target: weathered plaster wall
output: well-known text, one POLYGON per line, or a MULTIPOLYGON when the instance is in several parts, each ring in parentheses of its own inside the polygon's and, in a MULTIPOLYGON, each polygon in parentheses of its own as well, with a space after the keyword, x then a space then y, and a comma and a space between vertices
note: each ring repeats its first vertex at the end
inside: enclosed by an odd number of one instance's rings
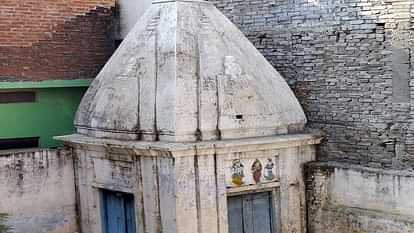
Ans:
POLYGON ((77 226, 75 206, 75 192, 72 156, 67 151, 35 151, 37 152, 5 153, 0 154, 0 233, 72 233, 77 232, 77 226))
POLYGON ((412 27, 414 2, 410 0, 304 0, 293 1, 287 0, 251 0, 247 1, 235 0, 213 0, 219 9, 233 21, 287 80, 300 100, 309 120, 309 127, 323 130, 327 136, 319 154, 322 160, 341 160, 376 167, 386 166, 405 167, 412 165, 414 139, 412 122, 414 114, 412 107, 414 85, 408 83, 413 76, 413 58, 411 54, 414 47, 412 27))
POLYGON ((308 216, 308 225, 310 233, 330 233, 334 232, 365 233, 409 233, 413 232, 414 226, 414 201, 412 197, 414 192, 414 172, 390 170, 381 170, 373 168, 368 168, 355 165, 350 165, 323 163, 315 163, 307 166, 307 194, 308 216))

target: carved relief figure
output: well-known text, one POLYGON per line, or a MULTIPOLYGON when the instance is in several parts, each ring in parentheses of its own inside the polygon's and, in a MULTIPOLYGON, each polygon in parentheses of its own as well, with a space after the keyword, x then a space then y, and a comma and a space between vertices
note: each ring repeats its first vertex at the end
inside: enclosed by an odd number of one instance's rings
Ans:
POLYGON ((272 159, 270 158, 268 158, 268 160, 265 166, 264 175, 265 179, 268 181, 270 181, 274 179, 275 178, 275 174, 273 173, 274 163, 272 159))
POLYGON ((232 183, 238 186, 242 185, 244 182, 243 183, 244 173, 244 166, 239 159, 234 159, 233 162, 231 169, 232 179, 232 183))
POLYGON ((256 159, 253 164, 251 169, 252 171, 253 178, 256 183, 260 183, 262 174, 262 166, 261 162, 257 159, 256 159))

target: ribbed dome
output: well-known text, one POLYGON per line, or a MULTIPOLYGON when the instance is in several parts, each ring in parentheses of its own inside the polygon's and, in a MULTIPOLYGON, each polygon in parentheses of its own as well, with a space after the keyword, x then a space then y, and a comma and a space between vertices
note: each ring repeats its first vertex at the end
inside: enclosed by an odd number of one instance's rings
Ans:
POLYGON ((189 141, 219 139, 230 139, 272 135, 288 133, 292 130, 299 131, 303 129, 306 119, 302 109, 294 95, 282 77, 266 60, 236 27, 210 3, 202 1, 186 1, 161 1, 153 3, 126 38, 98 75, 85 95, 78 110, 75 122, 78 133, 96 137, 120 139, 177 141, 189 141))

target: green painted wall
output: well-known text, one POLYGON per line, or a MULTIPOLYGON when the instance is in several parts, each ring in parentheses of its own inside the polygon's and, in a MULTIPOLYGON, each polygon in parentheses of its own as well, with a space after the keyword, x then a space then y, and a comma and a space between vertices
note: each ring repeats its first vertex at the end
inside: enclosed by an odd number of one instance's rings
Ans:
MULTIPOLYGON (((74 133, 74 128, 73 123, 74 115, 82 97, 88 87, 65 87, 63 88, 50 88, 30 89, 36 91, 36 102, 32 103, 22 103, 0 104, 0 139, 9 138, 34 137, 40 137, 40 147, 44 148, 60 146, 61 143, 51 138, 54 136, 74 133)), ((7 91, 3 89, 2 91, 7 91)))

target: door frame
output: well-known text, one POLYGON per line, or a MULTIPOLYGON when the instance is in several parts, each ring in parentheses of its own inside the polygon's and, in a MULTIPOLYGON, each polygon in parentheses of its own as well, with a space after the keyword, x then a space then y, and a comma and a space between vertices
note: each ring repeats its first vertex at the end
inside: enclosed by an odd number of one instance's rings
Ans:
MULTIPOLYGON (((100 216, 102 233, 108 233, 106 227, 106 220, 105 216, 106 212, 105 207, 106 206, 105 201, 104 195, 105 192, 109 192, 114 194, 118 193, 124 195, 128 195, 132 196, 132 205, 133 209, 132 209, 134 226, 135 232, 133 233, 137 232, 137 227, 136 208, 136 198, 134 194, 133 193, 125 192, 115 190, 100 188, 98 189, 100 202, 99 214, 100 216)), ((127 221, 127 217, 125 214, 125 221, 127 221)), ((123 199, 124 203, 126 201, 124 197, 123 199)), ((127 224, 126 222, 124 223, 127 224)))
MULTIPOLYGON (((273 219, 273 231, 275 231, 271 233, 282 233, 281 222, 281 213, 280 190, 280 183, 278 182, 274 182, 268 184, 261 187, 259 186, 247 187, 233 188, 227 189, 226 196, 226 201, 228 201, 228 198, 231 197, 257 193, 270 192, 271 194, 272 201, 273 219)), ((227 213, 228 215, 228 211, 227 209, 227 213)))

